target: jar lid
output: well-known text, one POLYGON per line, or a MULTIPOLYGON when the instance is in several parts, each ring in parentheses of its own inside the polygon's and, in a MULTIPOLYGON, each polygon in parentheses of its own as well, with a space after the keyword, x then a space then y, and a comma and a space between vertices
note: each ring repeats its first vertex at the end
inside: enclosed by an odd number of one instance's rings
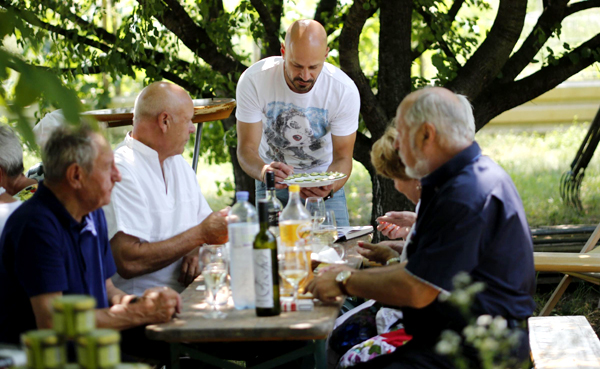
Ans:
POLYGON ((87 310, 95 308, 96 304, 95 298, 90 296, 84 295, 66 295, 53 300, 53 307, 55 310, 62 311, 68 306, 70 306, 75 310, 87 310))
POLYGON ((26 332, 21 336, 22 343, 26 346, 31 346, 36 343, 40 343, 46 345, 57 345, 59 341, 58 336, 56 332, 50 329, 45 329, 43 330, 34 330, 26 332))
POLYGON ((82 346, 97 345, 107 345, 121 342, 120 341, 120 335, 118 331, 110 329, 95 329, 88 333, 77 338, 77 343, 82 346))

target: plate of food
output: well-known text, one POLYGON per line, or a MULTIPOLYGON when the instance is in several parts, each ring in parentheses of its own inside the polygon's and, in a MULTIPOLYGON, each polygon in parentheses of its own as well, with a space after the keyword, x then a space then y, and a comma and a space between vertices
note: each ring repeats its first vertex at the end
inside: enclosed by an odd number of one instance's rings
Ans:
POLYGON ((326 186, 331 184, 338 180, 345 178, 347 175, 343 173, 337 172, 314 172, 312 173, 300 173, 291 175, 287 177, 284 181, 279 182, 288 185, 297 185, 301 187, 315 187, 326 186))

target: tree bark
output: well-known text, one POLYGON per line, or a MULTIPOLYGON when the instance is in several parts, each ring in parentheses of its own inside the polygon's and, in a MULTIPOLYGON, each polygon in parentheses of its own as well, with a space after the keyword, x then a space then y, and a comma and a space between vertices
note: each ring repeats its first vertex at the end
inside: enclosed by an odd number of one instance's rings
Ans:
MULTIPOLYGON (((249 201, 251 204, 255 204, 255 180, 244 172, 239 163, 237 156, 237 146, 229 146, 228 151, 231 158, 233 169, 235 188, 236 191, 249 191, 249 201)), ((226 119, 222 120, 224 131, 231 129, 235 129, 236 124, 235 111, 226 119)))
POLYGON ((411 90, 411 66, 412 62, 411 47, 411 24, 413 5, 413 0, 399 0, 394 2, 382 0, 380 9, 379 60, 378 85, 379 86, 378 99, 383 107, 387 120, 379 122, 370 122, 369 128, 374 138, 378 138, 382 135, 389 123, 389 119, 395 116, 396 109, 400 102, 411 90))

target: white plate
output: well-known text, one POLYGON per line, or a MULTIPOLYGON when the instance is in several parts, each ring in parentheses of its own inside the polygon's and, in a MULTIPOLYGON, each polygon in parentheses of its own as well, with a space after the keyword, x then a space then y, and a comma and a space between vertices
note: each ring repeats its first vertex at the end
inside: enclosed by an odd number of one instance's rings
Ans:
POLYGON ((279 182, 288 185, 297 185, 300 187, 315 187, 326 186, 331 184, 338 180, 342 179, 346 177, 346 175, 332 179, 327 179, 330 177, 326 175, 319 175, 315 176, 304 176, 299 178, 295 178, 290 180, 287 179, 281 182, 279 182), (306 178, 315 179, 309 182, 305 181, 298 182, 298 180, 305 180, 306 178))

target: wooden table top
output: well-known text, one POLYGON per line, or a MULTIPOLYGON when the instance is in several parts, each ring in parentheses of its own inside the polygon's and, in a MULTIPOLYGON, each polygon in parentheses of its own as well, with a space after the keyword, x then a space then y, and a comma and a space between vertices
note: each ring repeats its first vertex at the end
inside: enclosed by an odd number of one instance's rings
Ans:
POLYGON ((204 300, 205 294, 203 290, 196 290, 198 286, 203 285, 203 280, 201 274, 181 295, 183 304, 182 313, 169 323, 146 326, 146 336, 151 339, 173 342, 221 342, 244 341, 300 340, 325 339, 332 330, 343 300, 331 305, 325 305, 319 302, 315 302, 314 310, 310 311, 288 312, 282 312, 280 316, 270 317, 257 317, 254 309, 235 310, 231 305, 221 311, 227 313, 227 317, 223 319, 208 319, 203 317, 208 307, 204 300))
MULTIPOLYGON (((311 311, 282 312, 279 316, 271 317, 257 317, 254 309, 244 310, 236 310, 230 305, 222 311, 227 312, 227 317, 223 319, 208 319, 203 317, 204 313, 208 311, 208 306, 205 302, 205 291, 196 289, 203 284, 203 279, 201 275, 182 292, 182 313, 170 322, 162 324, 146 326, 146 336, 151 339, 173 342, 222 342, 245 341, 300 340, 326 339, 332 330, 342 304, 342 298, 337 303, 327 305, 315 300, 315 308, 311 311)), ((356 267, 361 265, 358 259, 362 257, 355 252, 358 241, 370 241, 372 235, 366 235, 342 243, 351 255, 351 264, 356 267)))
MULTIPOLYGON (((226 119, 231 113, 236 105, 235 99, 229 98, 212 98, 210 99, 199 99, 193 100, 194 106, 194 115, 192 119, 192 123, 199 123, 226 119)), ((133 108, 118 108, 116 109, 106 109, 83 112, 82 115, 96 119, 107 124, 109 128, 130 125, 132 125, 133 113, 133 108)))

